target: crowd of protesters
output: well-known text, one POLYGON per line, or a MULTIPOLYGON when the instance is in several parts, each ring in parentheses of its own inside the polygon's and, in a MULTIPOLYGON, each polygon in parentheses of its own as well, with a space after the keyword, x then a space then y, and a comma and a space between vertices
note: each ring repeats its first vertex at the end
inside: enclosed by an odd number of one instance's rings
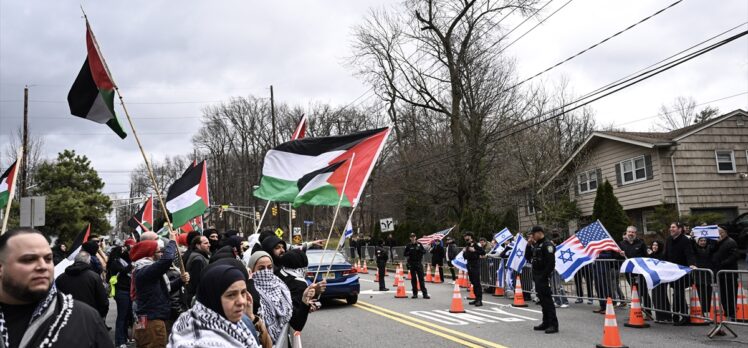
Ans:
POLYGON ((307 249, 321 245, 321 241, 290 246, 268 230, 243 241, 235 231, 206 230, 204 234, 193 232, 178 235, 172 232, 165 238, 153 232, 142 233, 138 240, 131 238, 106 250, 100 238, 93 236, 72 253, 61 243, 52 248, 43 235, 34 229, 23 228, 10 231, 0 237, 0 259, 2 283, 0 294, 0 331, 9 333, 3 337, 2 347, 66 347, 79 346, 102 347, 228 347, 272 347, 297 331, 303 330, 309 314, 318 309, 315 297, 325 290, 325 282, 308 285, 306 279, 307 249), (117 314, 114 328, 107 327, 106 321, 110 297, 116 302, 117 314), (67 258, 73 261, 56 279, 54 266, 67 258), (114 329, 114 341, 109 336, 114 329))

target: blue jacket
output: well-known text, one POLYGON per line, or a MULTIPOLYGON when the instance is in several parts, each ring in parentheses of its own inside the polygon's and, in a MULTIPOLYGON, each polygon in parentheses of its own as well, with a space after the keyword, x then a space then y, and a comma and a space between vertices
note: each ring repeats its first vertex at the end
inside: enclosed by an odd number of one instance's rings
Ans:
MULTIPOLYGON (((136 268, 133 272, 133 279, 135 283, 137 308, 136 309, 136 315, 146 315, 149 320, 159 319, 162 320, 168 320, 171 316, 171 307, 169 294, 164 276, 172 264, 176 256, 176 242, 172 240, 168 242, 160 259, 149 265, 142 268, 136 268)), ((181 278, 169 285, 173 286, 182 286, 181 278)))

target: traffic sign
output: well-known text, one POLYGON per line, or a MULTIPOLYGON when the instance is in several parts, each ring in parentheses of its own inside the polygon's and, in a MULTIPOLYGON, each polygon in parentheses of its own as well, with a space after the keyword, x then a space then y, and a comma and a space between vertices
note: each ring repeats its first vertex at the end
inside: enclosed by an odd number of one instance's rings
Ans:
POLYGON ((393 219, 391 218, 386 218, 384 219, 380 219, 380 226, 381 232, 390 232, 394 231, 394 226, 393 219))
POLYGON ((46 196, 34 196, 32 197, 22 197, 20 207, 20 226, 25 227, 45 226, 45 218, 46 196))
POLYGON ((277 228, 275 231, 276 237, 277 235, 280 239, 282 237, 284 232, 281 228, 277 228))
POLYGON ((314 224, 314 221, 308 220, 304 220, 303 224, 304 223, 306 225, 310 225, 314 224))

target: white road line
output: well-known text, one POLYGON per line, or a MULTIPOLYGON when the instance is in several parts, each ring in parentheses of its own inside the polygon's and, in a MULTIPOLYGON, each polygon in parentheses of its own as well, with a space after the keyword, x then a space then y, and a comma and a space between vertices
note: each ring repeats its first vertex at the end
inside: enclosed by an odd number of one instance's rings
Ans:
POLYGON ((497 303, 486 301, 482 301, 482 302, 490 304, 495 305, 502 307, 509 307, 515 309, 527 311, 531 312, 536 313, 542 314, 542 311, 534 310, 526 308, 518 307, 514 307, 510 305, 497 303))

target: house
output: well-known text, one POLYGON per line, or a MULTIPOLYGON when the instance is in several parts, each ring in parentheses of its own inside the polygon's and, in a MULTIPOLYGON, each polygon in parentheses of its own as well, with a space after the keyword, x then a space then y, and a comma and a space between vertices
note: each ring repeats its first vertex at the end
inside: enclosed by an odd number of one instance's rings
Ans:
MULTIPOLYGON (((569 194, 570 199, 576 203, 584 220, 588 220, 592 213, 597 186, 605 180, 610 182, 617 198, 631 220, 640 230, 647 234, 647 221, 651 219, 655 207, 664 204, 672 204, 680 215, 719 212, 728 220, 748 211, 748 112, 741 110, 736 110, 705 122, 668 132, 594 132, 584 142, 541 188, 536 196, 528 195, 526 202, 519 210, 520 230, 526 230, 538 222, 538 210, 535 206, 536 197, 543 197, 552 194, 569 194)), ((575 231, 581 221, 570 221, 569 231, 575 231)))

